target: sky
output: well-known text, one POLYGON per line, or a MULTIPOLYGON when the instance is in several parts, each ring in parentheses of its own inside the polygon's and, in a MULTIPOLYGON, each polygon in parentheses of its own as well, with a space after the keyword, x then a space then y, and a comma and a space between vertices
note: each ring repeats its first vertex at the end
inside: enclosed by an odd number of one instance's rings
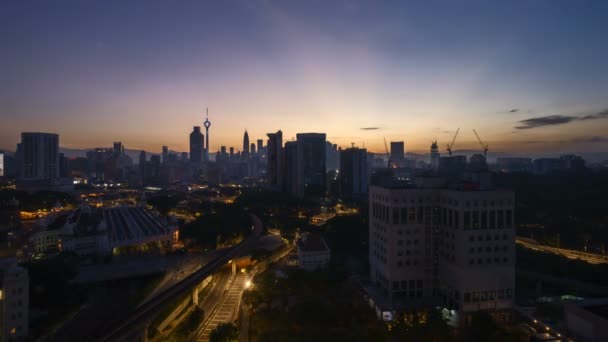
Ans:
POLYGON ((23 131, 59 132, 61 146, 71 148, 110 147, 113 141, 122 141, 126 148, 158 152, 164 144, 177 151, 186 151, 192 126, 202 126, 205 108, 209 108, 211 152, 225 145, 241 149, 244 130, 248 130, 252 142, 280 129, 289 141, 299 132, 326 132, 329 140, 341 146, 360 146, 376 152, 384 151, 384 141, 405 141, 406 151, 428 152, 431 141, 437 139, 443 151, 458 127, 460 131, 454 150, 480 148, 472 129, 476 129, 491 151, 520 152, 608 152, 608 1, 469 1, 465 0, 425 1, 202 1, 0 1, 0 148, 13 150, 23 131))

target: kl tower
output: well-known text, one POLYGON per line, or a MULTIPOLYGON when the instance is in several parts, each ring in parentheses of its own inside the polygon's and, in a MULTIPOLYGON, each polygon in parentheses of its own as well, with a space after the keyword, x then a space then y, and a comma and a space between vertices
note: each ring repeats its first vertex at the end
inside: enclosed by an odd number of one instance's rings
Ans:
POLYGON ((206 118, 204 122, 204 126, 206 130, 206 136, 205 138, 206 140, 204 152, 204 159, 205 161, 209 161, 209 127, 211 126, 211 122, 208 119, 208 108, 206 108, 206 118))

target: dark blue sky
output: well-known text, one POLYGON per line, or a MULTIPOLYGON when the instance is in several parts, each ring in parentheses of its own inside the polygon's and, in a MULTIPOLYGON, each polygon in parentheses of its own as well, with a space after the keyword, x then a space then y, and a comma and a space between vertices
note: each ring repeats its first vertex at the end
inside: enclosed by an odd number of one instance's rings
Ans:
POLYGON ((324 131, 339 145, 364 142, 373 150, 382 148, 382 139, 405 139, 409 150, 426 150, 431 139, 447 140, 457 126, 468 132, 462 136, 461 147, 477 147, 469 128, 477 128, 497 150, 607 150, 608 115, 596 115, 590 120, 578 120, 584 116, 594 115, 608 108, 608 1, 258 1, 7 1, 0 3, 0 119, 0 148, 13 148, 21 131, 32 130, 60 132, 62 145, 73 147, 105 146, 120 139, 129 147, 159 150, 162 143, 186 151, 188 133, 192 125, 200 125, 205 106, 211 107, 213 151, 224 145, 237 146, 245 128, 253 138, 265 137, 265 133, 281 129, 290 137, 301 131, 324 131), (362 131, 361 127, 379 127, 375 130, 362 131), (558 120, 545 119, 558 115, 558 120))

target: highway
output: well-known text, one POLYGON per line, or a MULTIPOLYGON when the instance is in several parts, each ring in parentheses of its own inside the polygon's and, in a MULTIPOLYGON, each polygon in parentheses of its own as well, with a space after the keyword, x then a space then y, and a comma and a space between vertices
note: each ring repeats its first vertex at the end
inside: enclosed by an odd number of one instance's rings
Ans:
POLYGON ((578 259, 586 262, 592 264, 608 264, 608 256, 605 256, 597 254, 588 253, 572 250, 548 246, 539 244, 532 240, 528 238, 516 237, 516 243, 526 248, 538 251, 550 253, 566 257, 567 258, 575 260, 578 259))
POLYGON ((218 269, 230 260, 254 247, 262 231, 263 227, 261 220, 252 214, 254 224, 252 233, 244 240, 236 246, 219 251, 217 257, 198 270, 156 296, 137 308, 125 319, 103 336, 93 339, 96 341, 132 341, 135 334, 147 334, 146 327, 148 323, 160 310, 165 305, 169 303, 177 297, 185 295, 191 295, 192 289, 208 276, 214 273, 218 269))

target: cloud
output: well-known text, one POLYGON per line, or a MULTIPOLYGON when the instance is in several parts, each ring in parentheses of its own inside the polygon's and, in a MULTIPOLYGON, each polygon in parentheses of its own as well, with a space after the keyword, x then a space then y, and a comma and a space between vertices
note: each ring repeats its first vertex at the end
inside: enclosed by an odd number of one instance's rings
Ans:
POLYGON ((519 111, 519 109, 513 109, 509 110, 509 113, 515 113, 519 111))
POLYGON ((378 130, 381 128, 377 127, 365 127, 361 128, 361 130, 378 130))
POLYGON ((608 118, 608 109, 606 109, 602 111, 594 114, 584 116, 579 119, 581 120, 588 120, 603 119, 608 118))
POLYGON ((604 119, 608 119, 608 108, 596 113, 583 116, 561 115, 555 115, 533 118, 523 120, 519 120, 520 126, 515 126, 516 129, 528 129, 549 126, 565 124, 575 121, 582 121, 604 119))
POLYGON ((608 142, 608 137, 604 136, 593 136, 591 137, 576 138, 571 141, 573 142, 580 143, 597 143, 608 142))
POLYGON ((559 125, 569 123, 577 119, 578 118, 573 116, 555 115, 550 115, 552 116, 547 116, 527 119, 518 121, 522 125, 514 127, 517 129, 528 129, 541 127, 546 126, 559 125))

